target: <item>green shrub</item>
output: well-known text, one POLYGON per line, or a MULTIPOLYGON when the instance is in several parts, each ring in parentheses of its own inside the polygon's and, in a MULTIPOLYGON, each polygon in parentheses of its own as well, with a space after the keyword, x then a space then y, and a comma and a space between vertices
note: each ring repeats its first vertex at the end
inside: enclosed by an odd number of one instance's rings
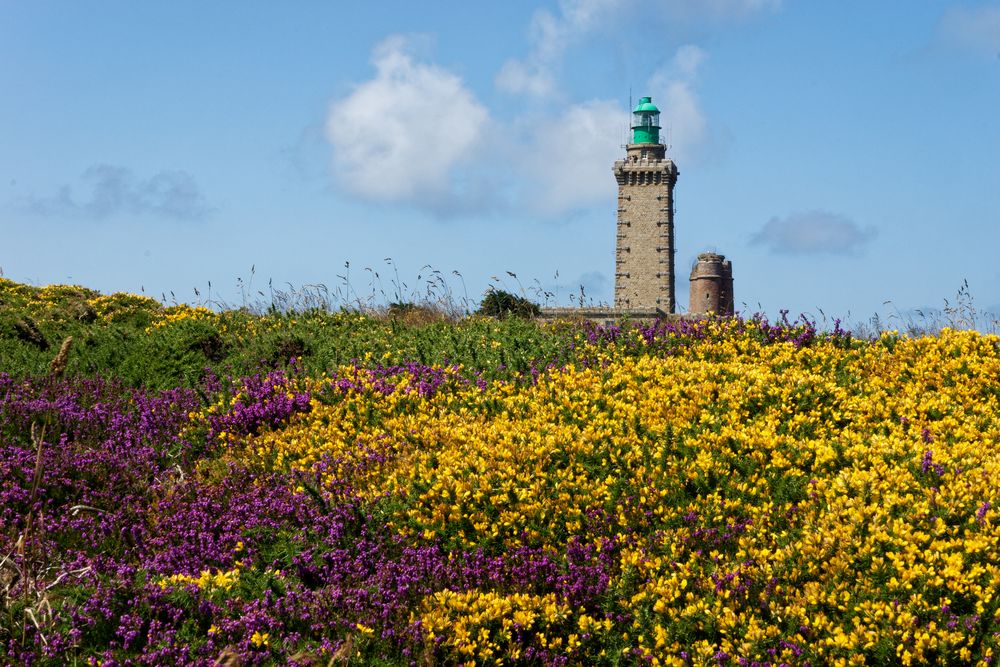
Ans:
POLYGON ((500 318, 512 316, 522 318, 529 318, 539 316, 541 311, 538 305, 523 297, 517 296, 505 291, 491 289, 485 294, 477 314, 500 318))

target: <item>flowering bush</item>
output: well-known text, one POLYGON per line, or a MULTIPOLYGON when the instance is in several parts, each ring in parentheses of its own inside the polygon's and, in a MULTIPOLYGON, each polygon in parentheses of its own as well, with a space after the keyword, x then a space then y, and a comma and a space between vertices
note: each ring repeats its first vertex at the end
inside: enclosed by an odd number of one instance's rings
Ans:
POLYGON ((843 332, 821 333, 806 322, 772 324, 758 318, 659 323, 648 327, 566 326, 553 333, 565 349, 516 373, 460 364, 439 365, 370 356, 317 374, 294 368, 234 378, 207 376, 197 388, 151 392, 100 380, 0 377, 0 645, 8 662, 20 664, 325 664, 354 660, 364 664, 989 664, 997 653, 1000 576, 997 503, 1000 498, 1000 339, 971 332, 858 341, 843 332))

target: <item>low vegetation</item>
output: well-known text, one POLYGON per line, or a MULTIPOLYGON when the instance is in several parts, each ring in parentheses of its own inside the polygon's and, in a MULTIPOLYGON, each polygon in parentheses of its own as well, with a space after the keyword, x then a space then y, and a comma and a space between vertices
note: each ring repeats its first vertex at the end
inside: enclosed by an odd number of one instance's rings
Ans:
POLYGON ((1000 453, 1000 339, 968 330, 857 339, 838 327, 824 333, 807 321, 770 323, 761 317, 600 327, 585 323, 541 325, 531 320, 433 317, 402 305, 386 313, 215 311, 66 287, 33 288, 0 280, 0 648, 13 664, 383 664, 732 664, 990 664, 998 651, 1000 453))

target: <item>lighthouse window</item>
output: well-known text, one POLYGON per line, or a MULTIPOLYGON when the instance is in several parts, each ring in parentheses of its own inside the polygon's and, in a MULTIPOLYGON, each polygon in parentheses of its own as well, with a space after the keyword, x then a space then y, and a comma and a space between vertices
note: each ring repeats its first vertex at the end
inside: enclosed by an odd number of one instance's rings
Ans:
POLYGON ((635 113, 633 117, 633 125, 640 127, 653 127, 659 125, 659 113, 635 113))

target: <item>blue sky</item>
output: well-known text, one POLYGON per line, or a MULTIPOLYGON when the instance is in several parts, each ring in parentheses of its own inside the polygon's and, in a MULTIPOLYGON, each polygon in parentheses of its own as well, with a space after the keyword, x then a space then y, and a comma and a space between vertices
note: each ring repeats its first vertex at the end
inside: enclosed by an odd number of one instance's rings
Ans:
POLYGON ((780 309, 859 321, 873 314, 942 306, 966 280, 979 309, 1000 307, 1000 3, 753 0, 573 0, 539 3, 294 2, 0 2, 0 268, 6 277, 34 284, 77 283, 106 292, 130 290, 194 303, 208 294, 235 306, 242 300, 238 279, 256 289, 321 284, 359 300, 395 298, 395 273, 409 292, 426 289, 428 275, 445 277, 456 298, 477 300, 489 285, 551 293, 550 302, 569 303, 583 287, 588 301, 609 302, 612 296, 616 205, 611 163, 623 153, 629 96, 651 95, 659 107, 680 175, 675 193, 679 303, 686 305, 687 273, 697 253, 715 249, 733 260, 737 307, 774 314, 780 309))

